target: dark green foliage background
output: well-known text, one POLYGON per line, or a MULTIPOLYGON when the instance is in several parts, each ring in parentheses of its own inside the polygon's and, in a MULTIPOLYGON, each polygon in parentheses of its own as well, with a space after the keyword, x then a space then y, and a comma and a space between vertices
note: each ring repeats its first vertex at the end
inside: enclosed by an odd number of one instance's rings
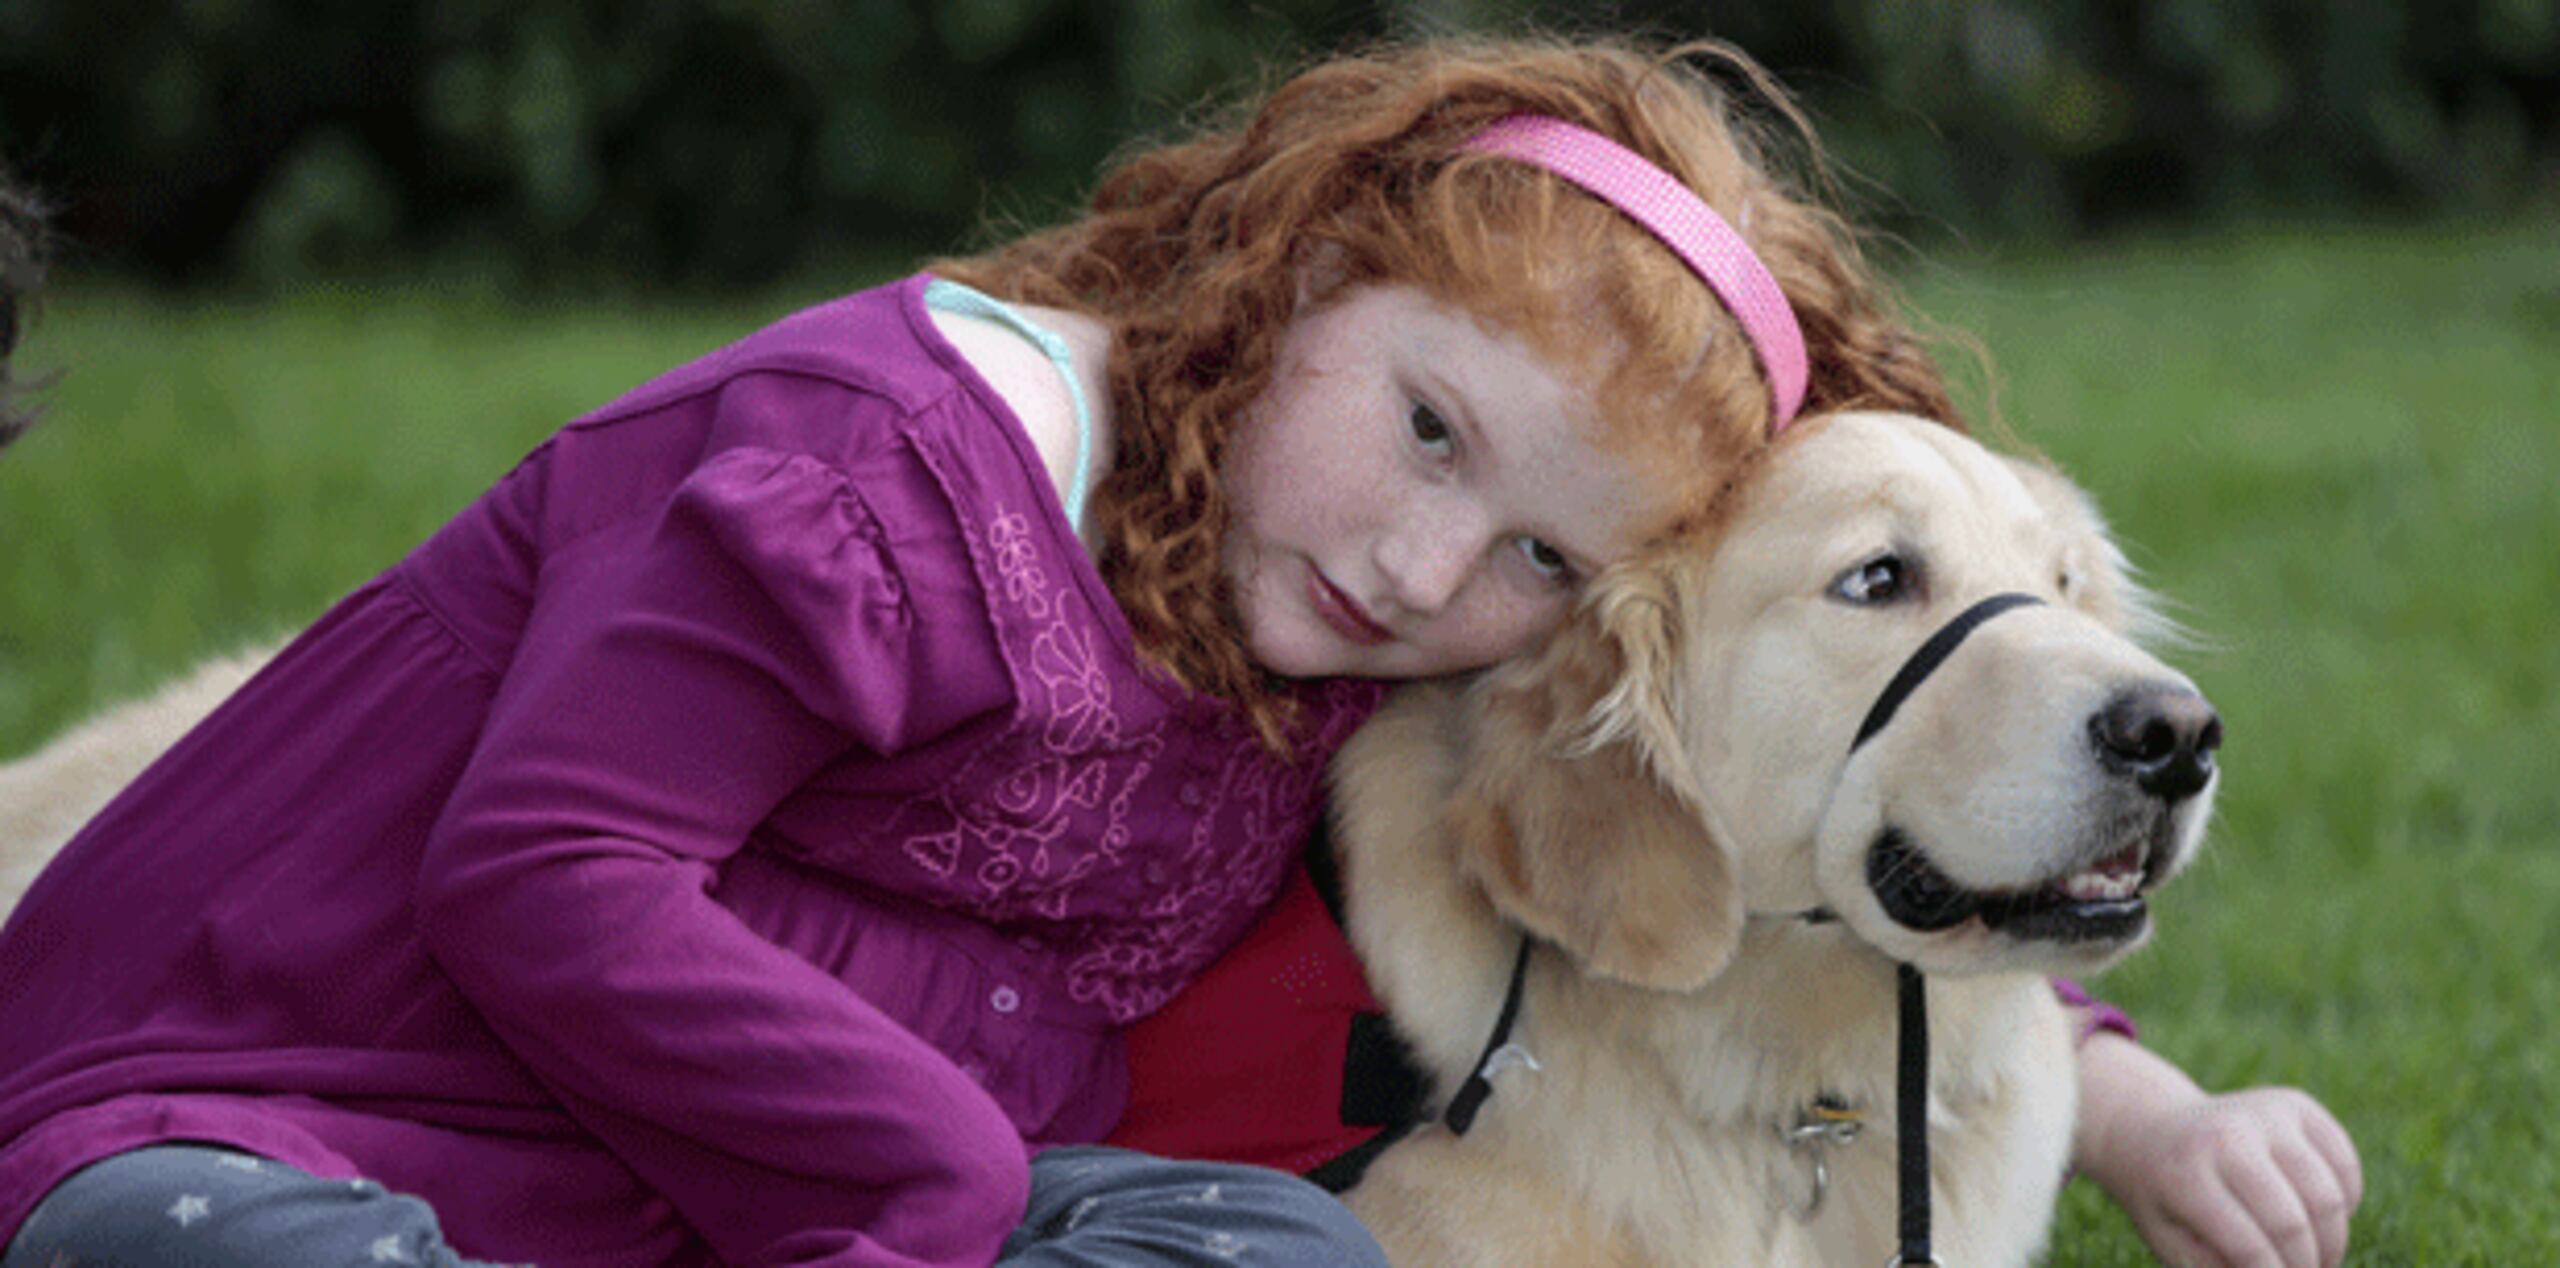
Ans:
POLYGON ((1201 0, 1082 6, 999 0, 683 3, 660 0, 189 0, 13 0, 0 6, 0 150, 62 205, 64 228, 114 270, 167 279, 280 281, 397 269, 446 257, 515 274, 717 285, 767 279, 824 257, 900 255, 953 242, 1000 198, 1041 215, 1075 195, 1111 146, 1245 74, 1257 55, 1306 40, 1332 42, 1370 35, 1359 6, 1320 0, 1266 0, 1248 8, 1201 0))
POLYGON ((2059 236, 2165 218, 2504 211, 2549 191, 2560 173, 2560 7, 2549 0, 2253 0, 1536 4, 1482 0, 1145 0, 1081 4, 1041 0, 10 0, 0 4, 0 153, 53 197, 86 259, 104 270, 166 280, 284 282, 444 265, 495 272, 500 281, 610 279, 619 285, 726 286, 959 245, 990 221, 1049 218, 1076 197, 1113 146, 1171 127, 1206 100, 1250 90, 1259 69, 1383 35, 1453 29, 1629 29, 1731 38, 1778 71, 1812 109, 1832 150, 1882 191, 1867 217, 1918 235, 2059 236))

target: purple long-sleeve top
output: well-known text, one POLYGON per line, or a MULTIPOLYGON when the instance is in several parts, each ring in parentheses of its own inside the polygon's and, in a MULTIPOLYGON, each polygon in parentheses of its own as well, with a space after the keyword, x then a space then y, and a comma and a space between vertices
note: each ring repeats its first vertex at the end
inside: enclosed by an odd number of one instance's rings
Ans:
POLYGON ((1307 684, 1299 761, 1270 757, 1233 709, 1150 677, 1017 420, 932 327, 916 279, 818 307, 650 383, 564 429, 409 557, 341 602, 83 831, 27 895, 0 940, 0 1242, 54 1183, 92 1159, 163 1139, 209 1141, 427 1197, 464 1253, 551 1265, 984 1263, 1021 1214, 1028 1147, 1100 1137, 1126 1098, 1116 1026, 1153 1010, 1229 944, 1272 897, 1318 806, 1321 763, 1377 701, 1373 684, 1307 684))

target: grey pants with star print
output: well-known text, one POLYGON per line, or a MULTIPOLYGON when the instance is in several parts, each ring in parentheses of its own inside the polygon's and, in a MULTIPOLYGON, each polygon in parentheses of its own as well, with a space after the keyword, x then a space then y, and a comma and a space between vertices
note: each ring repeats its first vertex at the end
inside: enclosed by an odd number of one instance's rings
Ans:
POLYGON ((0 1259, 0 1268, 154 1268, 165 1264, 197 1268, 283 1268, 304 1265, 356 1268, 393 1265, 427 1268, 487 1268, 446 1248, 432 1208, 416 1198, 395 1194, 368 1180, 326 1180, 285 1164, 218 1147, 179 1144, 147 1147, 112 1156, 71 1175, 38 1204, 0 1259))
MULTIPOLYGON (((222 1148, 182 1144, 147 1147, 111 1157, 75 1173, 45 1197, 0 1257, 0 1268, 369 1268, 384 1264, 442 1268, 495 1268, 448 1249, 429 1205, 367 1181, 324 1180, 290 1166, 222 1148)), ((1029 1210, 997 1263, 1005 1268, 1222 1268, 1233 1264, 1276 1268, 1387 1268, 1383 1253, 1345 1208, 1322 1189, 1285 1173, 1251 1166, 1177 1161, 1097 1146, 1048 1149, 1033 1160, 1029 1210)))

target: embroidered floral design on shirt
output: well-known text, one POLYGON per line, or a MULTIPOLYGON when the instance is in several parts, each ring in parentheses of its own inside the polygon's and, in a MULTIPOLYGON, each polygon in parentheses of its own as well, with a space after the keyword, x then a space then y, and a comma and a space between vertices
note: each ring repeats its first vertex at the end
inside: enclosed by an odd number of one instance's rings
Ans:
POLYGON ((988 554, 1004 585, 1006 597, 1025 606, 1035 618, 1049 616, 1051 601, 1038 560, 1036 545, 1027 519, 1021 514, 1008 512, 994 516, 987 528, 988 554))
POLYGON ((1272 901, 1318 810, 1323 764, 1383 697, 1383 687, 1369 683, 1328 683, 1302 701, 1315 725, 1302 737, 1303 760, 1289 763, 1271 755, 1235 716, 1223 719, 1215 778, 1175 789, 1175 801, 1194 812, 1178 853, 1169 860, 1149 860, 1139 870, 1154 893, 1140 896, 1139 918, 1097 927, 1092 948, 1068 964, 1069 987, 1072 997, 1101 1005, 1114 1019, 1131 1020, 1159 1007, 1242 934, 1249 921, 1272 901))
POLYGON ((1077 884, 1111 862, 1134 837, 1127 823, 1136 790, 1162 746, 1163 718, 1134 731, 1115 702, 1113 677, 1097 647, 1105 632, 1050 580, 1030 521, 1010 510, 988 520, 977 552, 994 574, 999 639, 1023 705, 1012 727, 990 741, 914 810, 917 820, 899 844, 906 857, 936 877, 960 884, 959 904, 984 920, 1065 919, 1077 884))
POLYGON ((1033 642, 1031 671, 1048 693, 1049 720, 1042 739, 1050 751, 1061 754, 1080 753, 1116 745, 1120 738, 1120 719, 1111 706, 1111 683, 1095 659, 1091 644, 1092 633, 1081 634, 1061 619, 1042 632, 1033 642))
POLYGON ((1063 951, 1066 993, 1124 1023, 1157 1008, 1236 938, 1276 891, 1320 804, 1322 763, 1381 697, 1376 684, 1323 684, 1304 691, 1304 759, 1286 762, 1266 751, 1238 711, 1198 697, 1178 697, 1145 680, 1106 620, 1080 593, 1053 535, 1020 510, 1003 509, 962 529, 982 568, 999 648, 1014 682, 1018 711, 1002 732, 976 740, 972 750, 890 813, 891 841, 912 872, 902 888, 929 877, 936 904, 999 927, 1045 937, 1063 951))

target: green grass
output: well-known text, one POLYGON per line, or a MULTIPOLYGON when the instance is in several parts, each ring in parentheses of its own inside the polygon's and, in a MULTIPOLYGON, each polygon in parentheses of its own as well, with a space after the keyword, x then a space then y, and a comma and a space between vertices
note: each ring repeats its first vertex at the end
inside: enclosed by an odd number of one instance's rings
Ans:
POLYGON ((386 292, 322 291, 261 307, 68 290, 53 296, 25 356, 28 371, 59 373, 44 423, 0 457, 0 754, 14 753, 95 704, 138 693, 209 650, 228 649, 299 625, 432 532, 559 423, 786 310, 780 301, 709 310, 602 306, 538 309, 425 289, 386 292))
MULTIPOLYGON (((2364 1151, 2369 1185, 2353 1262, 2418 1265, 2559 1263, 2560 965, 2560 642, 2560 232, 2544 226, 2161 237, 2030 259, 1936 261, 1919 284, 1928 311, 1981 334, 2000 366, 2002 413, 2017 435, 2061 461, 2097 492, 2137 561, 2205 642, 2179 658, 2215 698, 2230 728, 2220 819, 2204 862, 2163 901, 2159 943, 2101 984, 2142 1018, 2148 1040, 2214 1087, 2278 1081, 2311 1088, 2341 1115, 2364 1151)), ((96 704, 138 692, 200 656, 302 621, 433 529, 560 420, 783 309, 781 300, 710 309, 529 308, 426 290, 312 295, 265 307, 184 304, 77 288, 58 295, 31 349, 33 367, 63 369, 50 422, 0 459, 0 754, 19 751, 96 704)), ((2083 1184, 2069 1195, 2054 1263, 2147 1263, 2125 1221, 2083 1184)))

